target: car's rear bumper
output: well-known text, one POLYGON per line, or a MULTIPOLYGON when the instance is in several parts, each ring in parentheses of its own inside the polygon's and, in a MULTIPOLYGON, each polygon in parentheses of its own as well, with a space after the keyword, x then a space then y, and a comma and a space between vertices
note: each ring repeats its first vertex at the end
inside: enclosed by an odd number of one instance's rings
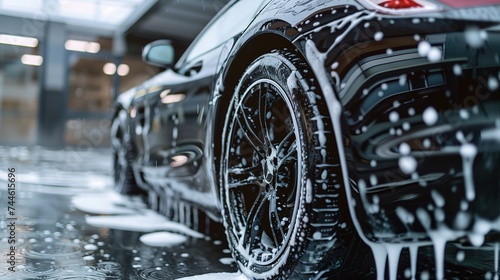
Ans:
POLYGON ((373 240, 427 240, 431 232, 442 229, 449 229, 455 237, 480 235, 500 229, 500 86, 500 34, 497 23, 491 22, 492 17, 459 17, 466 11, 450 12, 437 17, 409 17, 373 16, 353 12, 351 25, 342 25, 340 21, 317 27, 309 35, 319 52, 326 54, 325 70, 343 108, 343 140, 352 197, 348 198, 354 206, 354 217, 358 220, 364 235, 373 240), (335 39, 342 36, 342 42, 335 39))

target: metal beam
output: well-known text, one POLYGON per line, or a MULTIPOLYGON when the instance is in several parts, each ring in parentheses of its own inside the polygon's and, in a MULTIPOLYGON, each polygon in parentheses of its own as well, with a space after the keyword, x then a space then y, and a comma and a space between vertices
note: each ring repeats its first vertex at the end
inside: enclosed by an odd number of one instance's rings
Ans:
POLYGON ((159 1, 157 0, 145 0, 142 4, 137 7, 136 8, 132 14, 126 19, 116 31, 123 34, 125 33, 137 22, 149 11, 150 11, 153 6, 159 1))

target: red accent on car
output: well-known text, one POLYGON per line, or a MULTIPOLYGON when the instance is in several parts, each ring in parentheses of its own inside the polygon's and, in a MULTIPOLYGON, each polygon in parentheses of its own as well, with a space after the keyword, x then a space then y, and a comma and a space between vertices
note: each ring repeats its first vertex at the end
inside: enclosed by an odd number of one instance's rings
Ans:
POLYGON ((495 4, 499 5, 500 4, 500 0, 440 0, 440 2, 451 7, 458 8, 465 7, 478 6, 491 5, 495 4))
POLYGON ((378 5, 385 8, 394 9, 399 9, 418 8, 423 6, 417 3, 412 0, 389 0, 379 3, 378 5))

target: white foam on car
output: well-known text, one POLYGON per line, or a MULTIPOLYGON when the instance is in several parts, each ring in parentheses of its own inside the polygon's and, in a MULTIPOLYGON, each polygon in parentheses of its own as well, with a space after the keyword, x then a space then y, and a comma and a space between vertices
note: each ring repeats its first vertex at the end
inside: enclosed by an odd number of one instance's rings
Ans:
POLYGON ((396 111, 392 111, 389 115, 389 120, 393 123, 397 123, 399 120, 399 115, 396 111))
POLYGON ((475 197, 475 189, 473 177, 473 164, 475 157, 477 154, 477 147, 474 145, 467 142, 462 132, 457 133, 457 138, 462 144, 459 151, 462 158, 463 172, 464 181, 465 185, 466 195, 467 200, 472 201, 475 197))
POLYGON ((465 39, 468 45, 473 48, 478 48, 482 47, 487 39, 487 32, 476 27, 469 27, 465 30, 464 35, 465 39))
POLYGON ((499 82, 495 77, 491 76, 488 79, 488 88, 492 91, 494 91, 498 89, 499 87, 499 82))
POLYGON ((428 126, 431 126, 437 123, 439 117, 438 113, 434 107, 430 106, 431 107, 426 108, 423 113, 423 119, 424 123, 428 126))
POLYGON ((416 169, 418 164, 414 157, 408 156, 404 156, 399 158, 398 163, 400 169, 403 173, 408 174, 412 174, 416 169))
MULTIPOLYGON (((336 37, 335 41, 325 53, 319 51, 311 40, 306 41, 306 54, 325 95, 325 103, 330 104, 330 114, 334 127, 334 131, 339 149, 339 153, 347 196, 351 198, 351 192, 349 178, 347 172, 341 132, 340 118, 342 113, 342 107, 334 92, 329 80, 322 69, 326 58, 326 54, 335 48, 354 27, 364 20, 375 17, 375 13, 367 14, 360 12, 329 24, 333 31, 344 29, 343 33, 336 37)), ((402 242, 393 244, 374 242, 366 238, 355 215, 353 201, 348 198, 348 204, 353 222, 361 238, 372 250, 375 259, 377 270, 377 279, 384 279, 386 262, 389 258, 389 267, 390 279, 396 279, 397 269, 401 250, 406 247, 410 248, 411 268, 411 277, 415 280, 418 248, 427 245, 411 242, 402 242)), ((419 209, 416 214, 428 232, 434 249, 436 261, 436 279, 444 279, 444 250, 447 241, 463 236, 463 232, 453 231, 445 227, 441 226, 436 229, 431 229, 428 222, 429 216, 425 210, 419 209)), ((214 273, 181 278, 183 280, 247 280, 248 278, 239 273, 214 273)), ((431 61, 437 61, 442 55, 441 50, 432 47, 428 42, 422 41, 418 47, 418 51, 421 56, 425 56, 431 61)), ((500 218, 493 222, 484 220, 482 224, 477 221, 473 232, 484 239, 484 235, 492 228, 500 229, 500 218)), ((142 216, 135 225, 141 231, 158 227, 162 222, 152 215, 145 215, 149 217, 142 216)), ((470 175, 465 169, 471 165, 476 153, 471 153, 470 146, 464 146, 460 154, 464 160, 464 180, 472 179, 472 169, 470 175)), ((466 34, 467 43, 473 47, 481 46, 486 38, 480 32, 474 35, 475 29, 472 33, 466 34)), ((438 119, 438 114, 433 107, 424 113, 424 122, 428 125, 434 125, 438 119)), ((498 271, 498 244, 495 244, 495 271, 498 271)), ((466 182, 467 198, 474 198, 466 182)), ((428 272, 424 270, 421 274, 422 279, 428 278, 428 272)), ((337 71, 332 71, 332 77, 338 79, 337 71)), ((122 226, 128 222, 119 217, 122 226)), ((95 222, 101 217, 88 217, 95 222)), ((278 271, 271 270, 266 275, 272 275, 278 271)), ((128 216, 129 220, 140 217, 128 216)), ((106 220, 113 223, 117 226, 117 221, 106 220)), ((440 196, 435 196, 435 200, 440 201, 440 196)), ((291 239, 291 243, 296 241, 291 239)), ((318 31, 315 29, 310 32, 318 31)))
MULTIPOLYGON (((341 131, 341 124, 340 120, 342 112, 342 107, 336 96, 328 78, 322 70, 326 57, 327 53, 335 48, 338 43, 345 37, 345 35, 363 20, 373 18, 375 14, 356 13, 346 18, 351 24, 343 34, 338 37, 326 53, 322 53, 316 47, 313 41, 307 39, 306 46, 306 55, 322 89, 324 94, 326 104, 331 104, 330 113, 331 119, 333 123, 335 136, 337 141, 343 176, 346 193, 348 198, 352 197, 351 192, 348 173, 346 167, 347 165, 345 157, 344 149, 341 143, 343 143, 341 131)), ((352 199, 348 199, 348 205, 353 223, 361 238, 371 249, 376 263, 377 273, 377 280, 384 280, 386 262, 388 253, 386 248, 383 244, 371 241, 364 236, 359 222, 356 217, 352 199)), ((344 25, 343 23, 338 25, 344 25)))
POLYGON ((426 57, 430 51, 431 50, 431 46, 429 42, 425 41, 421 41, 418 45, 417 51, 418 49, 418 54, 422 57, 426 57))
POLYGON ((187 237, 183 235, 169 232, 155 232, 153 233, 145 234, 140 237, 140 241, 145 244, 149 246, 156 247, 165 247, 179 245, 186 242, 187 241, 187 237))
MULTIPOLYGON (((357 13, 343 19, 341 22, 332 22, 332 31, 335 27, 349 25, 346 29, 335 41, 326 52, 320 52, 311 40, 306 40, 306 55, 320 84, 325 96, 325 103, 330 105, 329 110, 331 119, 333 123, 335 136, 337 141, 343 176, 344 180, 345 190, 348 198, 352 197, 344 150, 342 145, 341 122, 342 107, 335 94, 329 79, 323 69, 328 52, 334 49, 350 31, 364 19, 370 18, 370 14, 357 13)), ((417 253, 419 247, 429 245, 429 243, 401 242, 389 243, 375 242, 369 239, 364 235, 359 222, 355 214, 353 199, 348 199, 348 205, 353 223, 361 238, 371 249, 375 260, 377 271, 377 279, 382 280, 385 278, 385 268, 387 259, 390 250, 389 265, 390 279, 395 279, 395 273, 399 260, 398 250, 401 246, 410 248, 411 264, 412 269, 411 274, 412 279, 415 279, 417 263, 417 253)), ((442 226, 432 230, 428 227, 428 233, 431 238, 431 244, 434 248, 436 265, 436 279, 443 279, 444 275, 444 253, 446 242, 461 237, 465 233, 458 231, 454 231, 442 226)), ((495 229, 500 227, 500 217, 495 221, 483 221, 486 226, 481 227, 476 226, 473 233, 484 240, 484 235, 488 233, 490 229, 495 229)), ((419 55, 428 57, 431 52, 430 60, 437 59, 437 51, 433 55, 431 51, 432 46, 427 42, 421 42, 419 45, 419 55)), ((439 117, 434 108, 429 108, 424 115, 424 122, 428 125, 434 125, 437 121, 439 117)), ((460 154, 467 162, 463 169, 470 167, 472 159, 472 154, 464 151, 460 154)), ((423 209, 418 218, 427 218, 428 214, 423 209)), ((472 171, 471 174, 464 174, 464 182, 471 178, 472 171)), ((428 275, 428 272, 424 271, 421 276, 423 279, 424 273, 428 275)), ((332 76, 338 76, 334 70, 332 76)), ((469 198, 471 196, 469 187, 469 198)))
POLYGON ((427 55, 427 59, 431 62, 437 62, 441 60, 442 56, 442 52, 439 48, 435 47, 431 47, 431 48, 427 55))

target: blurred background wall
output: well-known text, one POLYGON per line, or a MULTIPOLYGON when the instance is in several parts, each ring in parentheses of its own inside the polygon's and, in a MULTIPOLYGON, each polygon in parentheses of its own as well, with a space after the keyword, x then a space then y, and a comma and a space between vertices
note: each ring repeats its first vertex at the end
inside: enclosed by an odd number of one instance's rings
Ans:
POLYGON ((224 0, 27 0, 0 0, 0 145, 23 146, 39 145, 51 148, 61 148, 66 146, 99 147, 109 145, 109 129, 113 103, 120 93, 143 82, 162 70, 141 62, 141 52, 144 45, 156 39, 168 39, 172 41, 178 58, 193 39, 209 21, 228 1, 224 0))

